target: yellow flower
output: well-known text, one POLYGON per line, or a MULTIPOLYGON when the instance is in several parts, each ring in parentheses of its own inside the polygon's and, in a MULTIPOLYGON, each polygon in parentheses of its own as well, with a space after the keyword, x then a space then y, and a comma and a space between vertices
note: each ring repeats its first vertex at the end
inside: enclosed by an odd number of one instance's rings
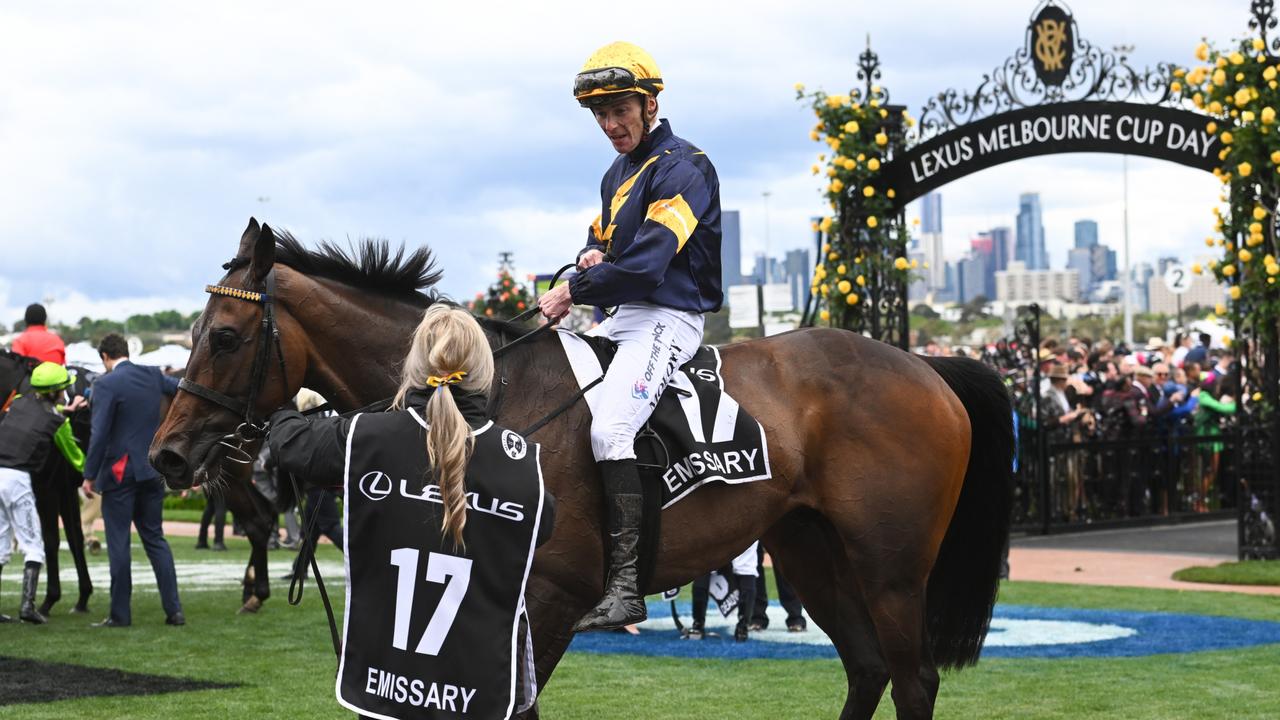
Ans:
POLYGON ((881 107, 880 112, 880 116, 883 118, 887 118, 888 114, 887 110, 881 107))
POLYGON ((1262 400, 1262 396, 1261 392, 1255 392, 1252 397, 1253 402, 1259 402, 1262 400))
POLYGON ((837 275, 845 275, 847 271, 846 264, 841 264, 837 266, 837 275))
POLYGON ((1175 81, 1170 84, 1170 90, 1175 93, 1181 92, 1182 86, 1180 82, 1175 81))
POLYGON ((866 282, 864 275, 858 275, 855 279, 856 284, 861 287, 865 286, 866 282))
POLYGON ((820 226, 818 222, 817 221, 813 221, 812 223, 811 221, 811 229, 815 232, 819 231, 820 226))
MULTIPOLYGON (((824 217, 821 221, 819 227, 822 232, 826 233, 830 231, 833 222, 831 217, 824 217)), ((824 252, 830 252, 830 245, 824 245, 824 252)))
POLYGON ((850 133, 855 133, 859 131, 859 124, 855 121, 851 120, 844 124, 843 128, 845 132, 850 133))
POLYGON ((1239 300, 1241 296, 1241 291, 1239 286, 1232 286, 1229 291, 1229 295, 1232 300, 1239 300))
POLYGON ((838 177, 830 182, 829 188, 830 192, 836 193, 840 193, 844 188, 844 184, 838 177))
POLYGON ((890 188, 886 191, 886 193, 887 197, 891 198, 891 199, 895 197, 896 193, 894 189, 890 188))
POLYGON ((798 82, 794 84, 794 89, 798 92, 803 92, 806 86, 802 83, 798 82))
POLYGON ((1198 263, 1194 263, 1191 267, 1192 273, 1198 275, 1202 273, 1202 266, 1198 263))
POLYGON ((1220 68, 1215 70, 1212 76, 1212 81, 1215 86, 1223 86, 1226 82, 1226 72, 1220 68))
POLYGON ((1231 64, 1235 65, 1239 65, 1243 63, 1244 59, 1243 55, 1239 52, 1232 52, 1229 56, 1229 60, 1231 64))
POLYGON ((1252 111, 1245 110, 1241 115, 1241 119, 1243 122, 1250 123, 1254 121, 1256 116, 1252 111))
POLYGON ((1253 49, 1260 51, 1265 49, 1265 42, 1260 38, 1254 38, 1252 42, 1253 49))
POLYGON ((1227 310, 1225 304, 1219 303, 1215 305, 1214 311, 1216 315, 1220 316, 1224 316, 1227 314, 1227 310))
POLYGON ((1226 265, 1222 267, 1222 272, 1224 276, 1230 277, 1234 275, 1236 271, 1235 265, 1226 265))
POLYGON ((1237 106, 1242 108, 1249 103, 1252 99, 1247 88, 1240 88, 1234 96, 1234 101, 1237 106))
POLYGON ((819 312, 820 319, 824 321, 829 321, 830 317, 829 310, 824 309, 819 312))
POLYGON ((875 189, 871 186, 868 185, 863 188, 863 195, 869 198, 875 196, 875 189))
POLYGON ((1221 141, 1223 145, 1231 145, 1234 139, 1233 134, 1229 131, 1224 131, 1221 136, 1221 141))
POLYGON ((1204 108, 1204 97, 1202 93, 1196 92, 1192 99, 1194 105, 1198 108, 1204 108))
POLYGON ((918 267, 919 263, 917 259, 912 259, 910 262, 910 266, 912 269, 916 269, 918 267))
POLYGON ((1253 210, 1253 217, 1257 220, 1262 220, 1266 218, 1267 213, 1265 209, 1260 206, 1256 206, 1253 210))
POLYGON ((858 294, 850 292, 846 296, 846 303, 851 306, 855 305, 859 302, 859 298, 858 294))
POLYGON ((1272 107, 1266 107, 1261 110, 1260 119, 1264 125, 1269 125, 1274 123, 1276 118, 1276 110, 1272 107))
POLYGON ((1195 57, 1201 61, 1207 61, 1209 50, 1207 43, 1203 42, 1195 48, 1195 57))
POLYGON ((881 102, 877 99, 873 99, 868 102, 868 106, 872 108, 878 108, 881 102))
POLYGON ((1185 75, 1186 81, 1195 86, 1199 86, 1203 83, 1206 76, 1206 70, 1202 66, 1185 75))
POLYGON ((817 175, 820 171, 820 169, 819 165, 815 164, 814 164, 811 169, 813 175, 817 175))
POLYGON ((1216 122, 1211 121, 1206 125, 1206 131, 1210 134, 1216 134, 1217 126, 1216 122))
POLYGON ((828 167, 825 174, 829 177, 834 178, 837 173, 836 169, 833 167, 828 167))
POLYGON ((1252 171, 1252 167, 1250 163, 1246 162, 1241 162, 1237 167, 1237 171, 1241 177, 1248 177, 1252 171))
POLYGON ((895 269, 900 271, 908 269, 910 265, 907 259, 902 257, 895 258, 894 265, 895 269))
POLYGON ((867 161, 867 168, 872 171, 877 171, 880 169, 881 165, 880 161, 876 158, 872 158, 867 161))
POLYGON ((829 253, 827 257, 829 261, 833 261, 837 260, 839 256, 838 253, 837 253, 833 251, 829 253))
POLYGON ((882 132, 876 134, 875 139, 876 144, 880 146, 886 145, 888 141, 888 138, 886 134, 882 132))
POLYGON ((837 286, 841 294, 846 294, 850 292, 852 288, 851 282, 847 280, 841 280, 837 286))
POLYGON ((847 158, 843 161, 842 166, 847 170, 852 170, 856 168, 856 161, 851 158, 847 158))
POLYGON ((820 138, 819 133, 815 130, 810 132, 809 137, 814 141, 818 141, 820 138))
MULTIPOLYGON (((831 252, 831 247, 830 243, 824 243, 822 249, 822 253, 827 253, 831 252)), ((829 218, 824 218, 823 223, 824 231, 830 227, 831 219, 829 218)))
POLYGON ((1254 222, 1249 225, 1249 229, 1250 233, 1261 233, 1263 228, 1260 222, 1254 222))
POLYGON ((867 226, 870 228, 875 228, 878 224, 878 219, 874 216, 869 216, 866 221, 867 226))
POLYGON ((857 161, 860 162, 864 161, 866 157, 864 153, 859 153, 857 157, 857 161))
POLYGON ((1206 238, 1205 241, 1205 245, 1208 247, 1213 247, 1216 241, 1212 238, 1206 238))
POLYGON ((1280 265, 1273 263, 1266 265, 1266 273, 1270 276, 1274 276, 1280 273, 1280 265))
POLYGON ((1239 259, 1243 262, 1247 263, 1251 261, 1252 257, 1252 253, 1246 249, 1241 249, 1238 254, 1239 259))

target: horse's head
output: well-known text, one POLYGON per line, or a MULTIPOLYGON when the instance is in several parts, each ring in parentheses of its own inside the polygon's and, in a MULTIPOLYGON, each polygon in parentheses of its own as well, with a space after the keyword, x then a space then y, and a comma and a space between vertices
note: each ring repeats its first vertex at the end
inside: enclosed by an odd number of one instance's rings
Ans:
POLYGON ((305 353, 297 324, 277 301, 275 275, 276 239, 271 229, 251 218, 235 257, 223 267, 228 271, 218 285, 206 288, 211 297, 192 329, 192 351, 183 383, 151 445, 150 460, 171 488, 185 488, 219 478, 221 465, 240 447, 256 437, 270 412, 287 402, 300 388, 305 369, 305 353))

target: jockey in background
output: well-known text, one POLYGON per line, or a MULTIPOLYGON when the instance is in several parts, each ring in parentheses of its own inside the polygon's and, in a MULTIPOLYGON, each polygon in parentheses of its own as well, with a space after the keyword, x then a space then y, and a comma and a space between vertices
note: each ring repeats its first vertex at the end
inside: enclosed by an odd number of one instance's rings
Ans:
POLYGON ((653 57, 635 45, 617 41, 594 52, 574 80, 574 97, 592 113, 618 155, 601 181, 601 213, 590 228, 586 247, 578 255, 579 272, 566 284, 552 289, 540 299, 540 309, 549 320, 564 317, 572 304, 618 307, 616 314, 591 332, 618 342, 618 351, 603 380, 603 401, 592 419, 591 445, 601 470, 609 538, 610 571, 602 601, 576 624, 574 631, 613 629, 645 620, 647 609, 637 587, 637 554, 643 500, 634 454, 634 437, 651 415, 668 380, 696 351, 701 341, 705 314, 722 307, 719 179, 705 152, 673 134, 669 121, 658 118, 658 94, 665 86, 653 57))
POLYGON ((65 344, 61 338, 47 329, 47 312, 41 304, 31 304, 26 309, 24 317, 25 329, 12 343, 13 352, 45 362, 51 362, 65 366, 65 344))

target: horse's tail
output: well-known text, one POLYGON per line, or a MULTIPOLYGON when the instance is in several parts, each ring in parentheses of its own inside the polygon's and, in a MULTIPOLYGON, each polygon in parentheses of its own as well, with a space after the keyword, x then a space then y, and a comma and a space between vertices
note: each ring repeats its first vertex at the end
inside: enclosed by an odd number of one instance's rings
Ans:
POLYGON ((971 429, 970 457, 959 499, 927 584, 927 622, 934 660, 938 667, 959 668, 976 663, 987 635, 999 585, 1002 564, 1011 521, 1012 485, 1012 465, 1015 453, 1011 402, 1006 388, 996 372, 977 361, 964 358, 924 358, 959 397, 969 415, 971 429))

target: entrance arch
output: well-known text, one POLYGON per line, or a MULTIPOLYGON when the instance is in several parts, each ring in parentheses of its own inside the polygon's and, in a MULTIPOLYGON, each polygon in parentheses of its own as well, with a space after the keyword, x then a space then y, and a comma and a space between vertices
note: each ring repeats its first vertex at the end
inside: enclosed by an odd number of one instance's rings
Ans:
POLYGON ((1205 129, 1208 121, 1204 115, 1180 108, 1124 102, 1080 101, 1041 105, 1002 112, 951 129, 898 154, 881 167, 886 187, 893 187, 900 207, 943 185, 988 168, 1021 159, 1062 153, 1097 152, 1134 155, 1166 160, 1209 172, 1217 166, 1220 140, 1205 129))

